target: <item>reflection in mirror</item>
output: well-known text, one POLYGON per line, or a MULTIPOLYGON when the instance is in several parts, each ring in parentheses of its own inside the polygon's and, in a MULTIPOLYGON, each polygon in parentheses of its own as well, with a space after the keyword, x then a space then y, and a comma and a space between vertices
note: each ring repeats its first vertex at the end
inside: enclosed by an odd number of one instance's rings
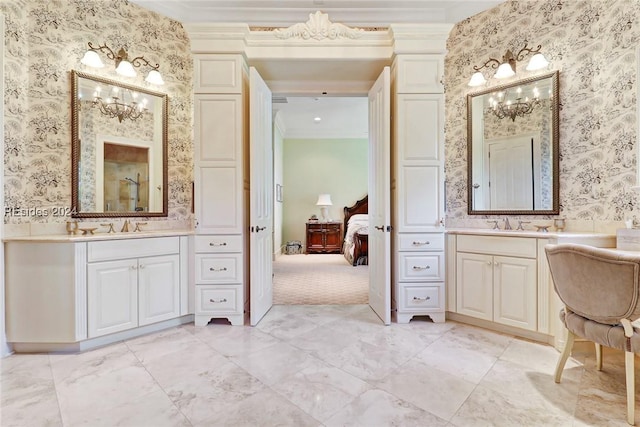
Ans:
POLYGON ((80 72, 72 71, 72 162, 72 198, 76 213, 74 217, 167 216, 167 116, 168 96, 164 94, 85 74, 80 72))
POLYGON ((468 145, 468 214, 559 214, 559 186, 558 71, 544 75, 515 82, 510 84, 467 95, 468 145))

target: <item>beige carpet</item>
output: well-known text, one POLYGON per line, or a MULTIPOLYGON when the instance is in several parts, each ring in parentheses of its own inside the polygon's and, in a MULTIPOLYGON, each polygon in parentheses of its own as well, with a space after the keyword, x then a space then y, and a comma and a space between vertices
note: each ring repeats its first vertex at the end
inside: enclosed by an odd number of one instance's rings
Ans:
POLYGON ((286 305, 301 304, 319 305, 330 304, 368 304, 368 291, 369 273, 368 266, 351 266, 341 254, 319 254, 301 255, 280 255, 273 264, 274 280, 274 288, 273 303, 286 305))

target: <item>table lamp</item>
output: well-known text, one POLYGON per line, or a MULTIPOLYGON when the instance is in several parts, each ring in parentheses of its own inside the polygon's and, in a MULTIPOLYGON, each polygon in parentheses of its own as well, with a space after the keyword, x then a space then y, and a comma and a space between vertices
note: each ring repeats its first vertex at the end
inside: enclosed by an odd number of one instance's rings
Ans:
POLYGON ((328 206, 332 206, 332 203, 330 194, 320 194, 317 201, 316 205, 321 207, 321 211, 322 221, 325 222, 331 221, 328 215, 328 206))

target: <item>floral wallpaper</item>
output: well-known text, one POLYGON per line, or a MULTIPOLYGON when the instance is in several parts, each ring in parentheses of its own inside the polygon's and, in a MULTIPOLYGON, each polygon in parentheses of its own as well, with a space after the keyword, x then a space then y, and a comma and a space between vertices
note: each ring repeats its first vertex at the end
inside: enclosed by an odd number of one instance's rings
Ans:
MULTIPOLYGON (((170 220, 191 220, 191 183, 193 174, 192 117, 193 104, 192 95, 192 62, 188 35, 179 22, 163 17, 124 0, 2 0, 0 10, 5 15, 5 133, 4 137, 5 177, 5 204, 7 208, 24 209, 28 208, 51 209, 71 206, 71 187, 70 70, 76 70, 167 93, 169 98, 168 211, 170 220), (136 78, 126 78, 116 75, 114 62, 101 53, 105 67, 100 69, 89 68, 79 63, 90 41, 96 46, 105 43, 114 49, 125 47, 131 56, 144 56, 152 63, 158 63, 166 84, 157 88, 144 82, 146 71, 142 67, 136 78)), ((69 218, 53 215, 41 216, 5 215, 5 224, 32 222, 64 222, 69 218)))
MULTIPOLYGON (((456 24, 450 34, 447 45, 448 53, 445 59, 446 114, 445 137, 445 172, 447 183, 447 218, 461 221, 484 217, 467 216, 466 95, 473 90, 467 84, 475 65, 481 65, 491 57, 501 58, 508 48, 517 53, 528 41, 530 46, 542 45, 542 51, 550 62, 549 70, 560 70, 560 216, 570 220, 620 221, 626 218, 640 217, 638 194, 630 188, 636 185, 636 132, 637 127, 636 94, 637 49, 640 44, 640 2, 625 0, 553 0, 525 1, 512 0, 456 24)), ((550 71, 530 72, 524 70, 527 59, 518 63, 517 78, 529 77, 550 71)), ((493 86, 499 83, 487 73, 488 85, 493 86)), ((512 78, 502 83, 516 81, 512 78)))

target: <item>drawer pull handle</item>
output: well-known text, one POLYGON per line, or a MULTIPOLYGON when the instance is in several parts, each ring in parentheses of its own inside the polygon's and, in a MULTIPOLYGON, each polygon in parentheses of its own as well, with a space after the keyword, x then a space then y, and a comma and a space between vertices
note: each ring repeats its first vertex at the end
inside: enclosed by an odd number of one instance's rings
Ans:
POLYGON ((422 300, 426 301, 432 299, 428 296, 427 296, 423 298, 415 297, 414 295, 413 300, 422 301, 422 300))
POLYGON ((209 270, 213 272, 218 272, 227 271, 227 268, 225 267, 217 269, 212 267, 209 270))
POLYGON ((226 246, 227 244, 226 242, 220 243, 211 242, 210 244, 209 242, 209 246, 214 246, 212 247, 219 246, 226 246))
POLYGON ((423 270, 430 269, 430 266, 423 266, 425 267, 419 266, 413 266, 413 270, 423 270))
POLYGON ((422 242, 418 241, 413 241, 413 245, 418 246, 425 245, 429 245, 430 243, 430 241, 426 241, 422 242))
POLYGON ((226 300, 228 299, 224 298, 222 299, 221 299, 217 301, 213 299, 210 299, 209 302, 214 303, 224 303, 228 301, 226 300))

